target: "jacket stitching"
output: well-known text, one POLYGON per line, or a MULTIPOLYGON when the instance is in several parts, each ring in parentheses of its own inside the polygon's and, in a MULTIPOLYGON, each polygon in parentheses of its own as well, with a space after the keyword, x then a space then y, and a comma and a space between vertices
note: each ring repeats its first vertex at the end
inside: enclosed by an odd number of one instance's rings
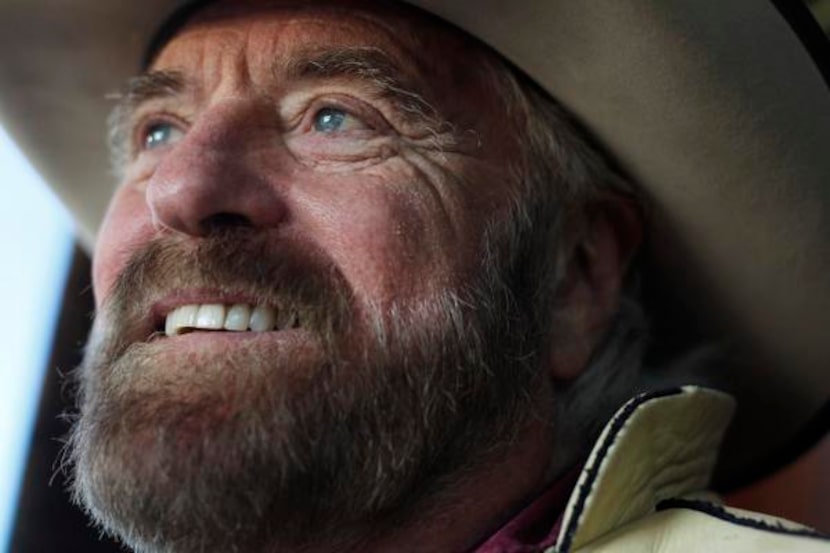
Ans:
POLYGON ((677 508, 695 510, 731 523, 760 530, 789 535, 806 537, 830 541, 830 536, 812 529, 802 528, 790 528, 781 523, 775 523, 763 520, 739 515, 729 511, 722 506, 704 501, 678 498, 672 498, 660 502, 656 507, 657 512, 677 508))
POLYGON ((611 446, 615 443, 619 433, 634 411, 646 402, 656 399, 685 393, 681 387, 642 394, 632 399, 612 421, 607 439, 603 441, 595 457, 597 461, 586 468, 586 480, 584 484, 578 487, 578 493, 574 509, 574 514, 570 520, 560 547, 558 551, 565 553, 569 552, 574 538, 588 497, 593 489, 600 468, 604 461, 611 446))

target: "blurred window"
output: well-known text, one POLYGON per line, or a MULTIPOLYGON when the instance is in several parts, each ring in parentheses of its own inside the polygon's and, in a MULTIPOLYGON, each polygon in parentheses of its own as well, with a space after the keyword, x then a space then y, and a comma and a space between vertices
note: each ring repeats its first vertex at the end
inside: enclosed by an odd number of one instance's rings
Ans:
POLYGON ((8 550, 16 503, 26 464, 27 453, 37 412, 39 394, 45 373, 48 359, 73 243, 71 220, 64 208, 23 156, 7 134, 0 127, 0 273, 0 294, 5 310, 0 319, 0 552, 8 550))

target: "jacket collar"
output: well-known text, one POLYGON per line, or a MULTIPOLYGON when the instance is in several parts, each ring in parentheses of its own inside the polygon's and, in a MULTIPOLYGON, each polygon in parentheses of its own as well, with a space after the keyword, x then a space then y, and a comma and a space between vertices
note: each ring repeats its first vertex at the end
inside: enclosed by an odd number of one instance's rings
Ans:
POLYGON ((605 427, 591 453, 567 505, 553 551, 560 553, 572 551, 624 525, 654 512, 657 504, 662 500, 705 490, 709 483, 723 435, 731 419, 735 402, 729 395, 713 390, 688 386, 681 388, 639 395, 629 401, 616 413, 605 427))

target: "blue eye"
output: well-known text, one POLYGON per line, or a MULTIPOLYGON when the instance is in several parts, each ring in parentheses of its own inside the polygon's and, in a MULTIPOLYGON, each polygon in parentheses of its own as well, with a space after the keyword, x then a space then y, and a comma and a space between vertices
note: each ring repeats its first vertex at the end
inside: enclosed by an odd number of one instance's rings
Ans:
POLYGON ((371 126, 367 125, 363 120, 349 112, 339 108, 333 107, 325 107, 314 113, 313 118, 313 131, 329 134, 353 131, 370 130, 371 126))
POLYGON ((347 115, 344 111, 334 108, 323 108, 314 115, 314 129, 319 132, 328 133, 335 132, 340 130, 347 115))
POLYGON ((179 139, 183 135, 182 131, 171 123, 163 122, 155 123, 148 127, 145 133, 143 146, 145 150, 149 150, 173 143, 179 139))

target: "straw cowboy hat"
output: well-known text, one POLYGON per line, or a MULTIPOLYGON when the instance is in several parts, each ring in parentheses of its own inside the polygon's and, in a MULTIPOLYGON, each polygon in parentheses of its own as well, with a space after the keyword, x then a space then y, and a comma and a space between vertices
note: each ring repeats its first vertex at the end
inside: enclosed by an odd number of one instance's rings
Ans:
MULTIPOLYGON (((770 470, 810 444, 827 428, 830 389, 830 100, 826 41, 801 4, 758 0, 595 0, 588 2, 554 0, 412 0, 412 4, 438 15, 489 44, 563 103, 643 189, 653 210, 645 261, 648 267, 645 288, 655 334, 652 361, 664 360, 713 337, 735 345, 740 355, 703 378, 720 380, 739 397, 739 411, 717 475, 720 488, 739 485, 770 470)), ((108 171, 104 131, 112 93, 141 68, 142 59, 160 26, 185 3, 180 0, 144 0, 137 2, 74 0, 70 6, 44 0, 4 0, 0 8, 0 120, 75 216, 85 245, 91 245, 114 183, 108 171)))

